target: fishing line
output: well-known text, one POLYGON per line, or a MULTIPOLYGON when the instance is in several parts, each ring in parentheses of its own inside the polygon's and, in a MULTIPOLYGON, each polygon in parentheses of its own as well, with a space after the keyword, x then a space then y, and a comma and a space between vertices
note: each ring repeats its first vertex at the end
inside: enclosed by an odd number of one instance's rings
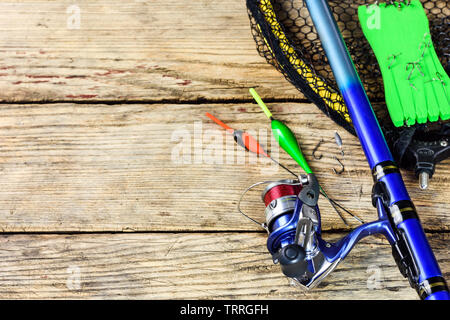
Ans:
MULTIPOLYGON (((266 223, 264 222, 265 223, 260 222, 255 219, 252 218, 246 214, 241 210, 241 203, 244 197, 247 193, 248 192, 255 187, 260 185, 267 184, 275 183, 278 181, 262 181, 253 184, 244 190, 244 192, 242 193, 238 202, 237 208, 238 210, 244 217, 260 226, 261 227, 266 231, 268 232, 269 231, 266 223)), ((300 181, 297 184, 294 180, 293 182, 288 184, 293 185, 301 185, 300 181)))
MULTIPOLYGON (((342 219, 343 219, 345 223, 345 220, 340 213, 336 207, 340 208, 342 210, 354 218, 359 222, 362 224, 365 223, 364 220, 355 215, 354 214, 332 198, 331 198, 322 190, 320 190, 320 192, 330 203, 330 204, 341 218, 342 219)), ((297 178, 298 178, 298 175, 297 175, 279 163, 281 167, 285 169, 290 173, 297 178)))

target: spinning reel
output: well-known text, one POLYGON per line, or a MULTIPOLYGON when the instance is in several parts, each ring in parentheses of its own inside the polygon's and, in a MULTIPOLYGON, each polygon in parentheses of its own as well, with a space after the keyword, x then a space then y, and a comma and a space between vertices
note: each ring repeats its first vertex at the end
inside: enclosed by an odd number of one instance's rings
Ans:
MULTIPOLYGON (((321 231, 320 212, 317 204, 320 193, 320 186, 314 174, 300 175, 298 180, 282 180, 269 184, 262 194, 262 199, 265 205, 266 229, 269 234, 267 242, 267 247, 272 256, 274 263, 280 264, 282 273, 306 289, 311 289, 317 286, 327 275, 331 273, 346 256, 360 239, 366 236, 374 234, 383 234, 395 248, 404 248, 393 253, 395 257, 399 256, 403 258, 403 262, 410 267, 407 250, 408 244, 403 242, 399 236, 394 232, 383 205, 381 197, 377 196, 378 192, 374 191, 374 202, 378 209, 379 217, 378 221, 364 224, 355 229, 337 243, 331 243, 322 239, 321 231)), ((413 281, 415 276, 414 272, 405 273, 413 281)))
POLYGON ((319 195, 319 185, 314 174, 301 176, 300 180, 283 180, 268 186, 263 193, 263 200, 266 205, 266 222, 269 234, 267 245, 269 251, 272 255, 274 263, 280 263, 283 274, 307 288, 313 288, 330 272, 335 268, 339 261, 328 262, 322 250, 323 241, 320 236, 320 215, 317 203, 319 195))

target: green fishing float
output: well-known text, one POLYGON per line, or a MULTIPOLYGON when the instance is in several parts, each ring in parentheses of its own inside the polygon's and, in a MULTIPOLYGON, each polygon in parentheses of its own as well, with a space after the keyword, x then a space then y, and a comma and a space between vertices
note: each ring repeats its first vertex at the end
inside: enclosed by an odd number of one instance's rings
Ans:
POLYGON ((313 173, 307 161, 302 152, 298 142, 294 134, 285 124, 280 121, 275 119, 270 111, 261 98, 255 90, 252 87, 249 91, 257 103, 261 108, 266 115, 271 121, 272 132, 276 140, 282 149, 286 151, 300 166, 308 175, 313 173))

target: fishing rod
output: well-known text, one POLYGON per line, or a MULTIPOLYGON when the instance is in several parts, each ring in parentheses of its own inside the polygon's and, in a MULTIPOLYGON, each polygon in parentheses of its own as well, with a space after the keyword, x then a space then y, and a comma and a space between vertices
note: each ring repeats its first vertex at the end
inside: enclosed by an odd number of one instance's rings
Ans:
MULTIPOLYGON (((267 246, 274 262, 280 264, 282 272, 288 277, 307 289, 313 288, 332 272, 362 238, 376 234, 384 235, 392 247, 392 253, 402 275, 407 278, 422 300, 449 300, 450 296, 448 287, 419 220, 415 207, 409 196, 397 165, 391 153, 334 17, 326 0, 304 0, 333 73, 344 102, 348 110, 348 116, 359 139, 373 175, 374 184, 372 194, 372 203, 378 214, 378 220, 361 225, 337 242, 332 243, 322 239, 320 213, 317 203, 320 192, 320 186, 313 172, 302 175, 295 181, 282 180, 268 185, 261 196, 265 205, 266 223, 269 232, 267 246)), ((277 40, 285 49, 289 48, 280 28, 273 28, 276 21, 273 14, 271 1, 267 0, 254 1, 247 0, 247 4, 255 20, 268 22, 258 24, 267 47, 277 40), (277 33, 278 39, 273 36, 272 30, 277 33)), ((301 71, 313 79, 317 76, 309 71, 304 64, 301 71)), ((283 73, 298 72, 288 69, 289 64, 282 61, 283 73)), ((296 162, 301 166, 307 168, 301 158, 294 154, 296 162)), ((292 153, 291 145, 284 145, 287 152, 292 153)), ((277 130, 279 124, 275 121, 274 125, 277 130)), ((281 61, 285 56, 277 56, 281 61)), ((302 86, 305 91, 312 90, 302 86)), ((279 143, 283 148, 283 140, 279 143)))

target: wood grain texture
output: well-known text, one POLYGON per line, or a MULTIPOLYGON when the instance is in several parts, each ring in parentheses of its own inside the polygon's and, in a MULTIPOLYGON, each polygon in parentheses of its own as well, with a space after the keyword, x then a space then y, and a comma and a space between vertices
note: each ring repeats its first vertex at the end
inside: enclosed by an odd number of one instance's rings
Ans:
MULTIPOLYGON (((233 138, 204 115, 207 110, 235 128, 254 131, 276 158, 292 169, 298 168, 287 155, 273 147, 269 125, 264 115, 255 104, 145 105, 136 104, 118 105, 67 104, 2 105, 0 121, 0 169, 2 180, 0 196, 0 227, 3 232, 104 231, 243 231, 258 230, 258 226, 246 220, 236 210, 237 202, 244 189, 256 181, 275 180, 291 177, 267 159, 241 158, 244 152, 234 145, 233 138)), ((300 141, 305 154, 322 184, 330 195, 367 221, 375 219, 376 213, 370 202, 373 180, 357 139, 336 126, 313 105, 289 103, 271 103, 272 110, 293 129, 300 141), (345 155, 343 160, 346 170, 341 176, 335 175, 331 169, 338 164, 332 158, 341 154, 334 142, 334 130, 339 130, 343 140, 345 155), (311 152, 321 137, 327 141, 318 150, 324 157, 320 160, 312 160, 311 152)), ((420 191, 416 180, 411 173, 403 174, 419 212, 424 227, 428 230, 443 231, 449 228, 448 210, 450 183, 448 179, 450 169, 448 160, 440 165, 427 191, 420 191)), ((242 204, 245 212, 256 219, 263 220, 264 206, 260 201, 260 188, 249 193, 242 204)), ((324 200, 320 200, 323 230, 342 230, 345 226, 324 200)), ((348 218, 348 222, 354 227, 359 223, 348 218)))
MULTIPOLYGON (((388 242, 378 237, 366 238, 319 288, 307 293, 289 285, 266 251, 266 235, 237 212, 236 205, 243 190, 254 182, 291 177, 267 160, 246 155, 234 145, 232 138, 205 117, 207 110, 233 127, 254 132, 275 158, 295 170, 296 166, 271 140, 268 123, 257 106, 236 101, 249 101, 248 87, 256 87, 264 99, 300 100, 304 97, 258 55, 252 38, 244 0, 195 0, 77 1, 19 0, 14 2, 0 1, 0 170, 2 181, 0 199, 0 298, 44 299, 48 298, 237 299, 417 299, 417 295, 396 268, 388 242), (80 29, 69 29, 67 24, 73 12, 66 11, 74 3, 80 10, 80 29), (377 271, 381 272, 381 289, 369 290, 367 280, 377 271)), ((299 103, 273 103, 270 108, 294 130, 308 159, 316 143, 323 138, 325 142, 319 150, 323 159, 309 162, 327 192, 368 222, 377 216, 370 203, 372 179, 358 140, 338 127, 312 105, 299 103), (345 154, 343 158, 333 141, 335 129, 343 136, 345 154), (332 173, 335 163, 333 156, 341 157, 346 170, 340 177, 332 173)), ((449 275, 449 160, 439 165, 428 190, 420 191, 411 173, 403 174, 425 227, 445 277, 449 275)), ((320 199, 322 225, 328 241, 342 237, 345 226, 325 201, 320 199)), ((249 193, 242 208, 255 219, 263 220, 263 211, 259 189, 249 193)), ((352 228, 358 224, 347 217, 352 228)))
MULTIPOLYGON (((287 279, 282 275, 278 265, 274 265, 265 249, 265 235, 261 233, 248 233, 200 234, 136 234, 72 235, 28 235, 0 236, 0 297, 5 298, 24 298, 31 299, 64 298, 77 299, 81 298, 112 299, 134 298, 147 299, 350 299, 418 299, 417 294, 400 274, 391 255, 390 245, 385 241, 374 237, 363 240, 326 280, 313 291, 305 292, 298 288, 290 286, 287 279), (378 290, 372 286, 374 277, 380 280, 378 290)), ((450 261, 448 253, 448 234, 429 235, 431 244, 439 260, 442 270, 447 278, 450 271, 450 261)), ((326 237, 332 239, 343 235, 333 234, 326 237)))
POLYGON ((224 100, 248 99, 248 87, 257 86, 262 97, 301 98, 301 94, 259 56, 251 34, 245 1, 237 0, 222 1, 212 0, 179 1, 173 0, 131 1, 98 1, 80 0, 75 3, 71 1, 0 1, 0 102, 19 101, 173 101, 224 100), (70 22, 75 12, 65 12, 74 3, 80 9, 79 29, 72 29, 74 24, 70 22))

